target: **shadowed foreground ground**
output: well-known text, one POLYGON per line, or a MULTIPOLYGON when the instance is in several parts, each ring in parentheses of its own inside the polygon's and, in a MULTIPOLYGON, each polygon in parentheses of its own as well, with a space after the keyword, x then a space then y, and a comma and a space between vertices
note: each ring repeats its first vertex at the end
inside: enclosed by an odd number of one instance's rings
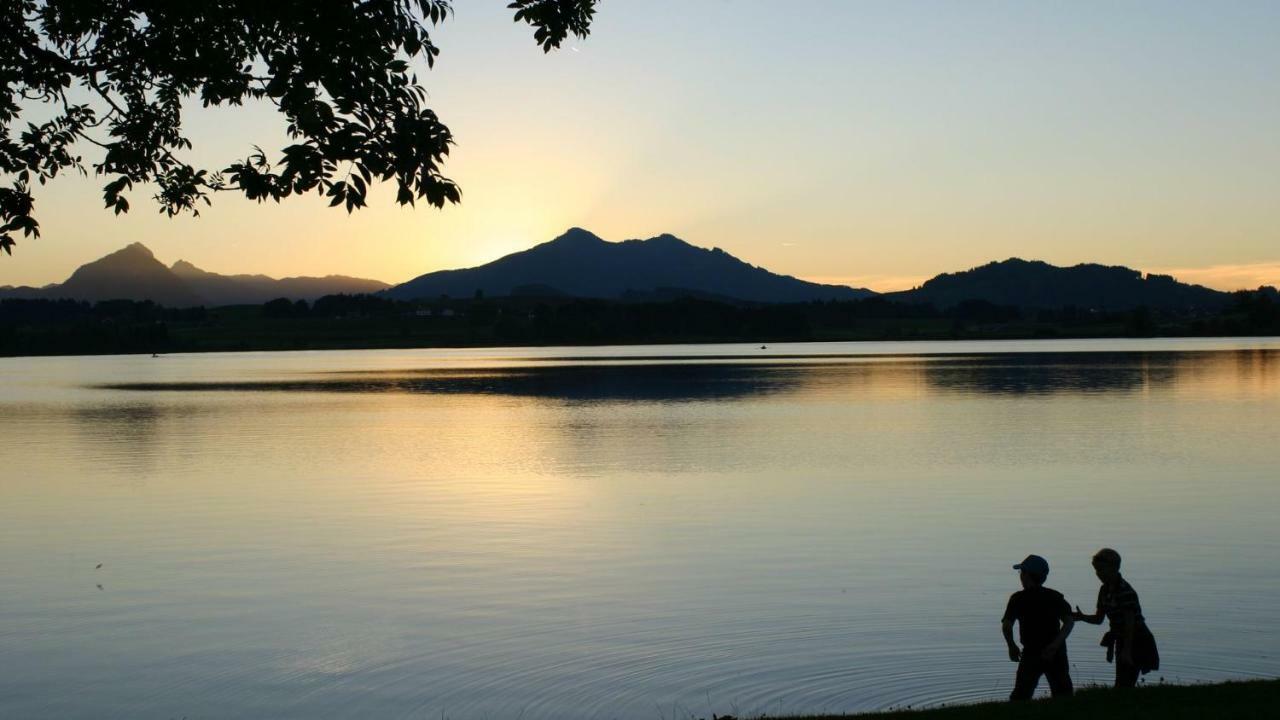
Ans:
POLYGON ((790 718, 786 720, 880 720, 1053 720, 1066 719, 1183 720, 1217 718, 1268 719, 1280 717, 1280 680, 1269 680, 1192 686, 1155 686, 1125 691, 1106 689, 1086 690, 1069 699, 1039 701, 1021 704, 991 703, 916 711, 904 711, 842 716, 816 716, 809 718, 790 718))

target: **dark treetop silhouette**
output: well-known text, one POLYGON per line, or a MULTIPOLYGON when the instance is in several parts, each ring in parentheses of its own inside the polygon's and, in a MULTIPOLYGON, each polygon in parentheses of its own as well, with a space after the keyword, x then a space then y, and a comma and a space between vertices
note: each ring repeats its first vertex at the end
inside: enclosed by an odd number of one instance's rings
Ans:
MULTIPOLYGON (((78 150, 88 143, 101 148, 101 158, 91 164, 95 175, 111 178, 104 186, 105 205, 119 214, 130 209, 125 193, 137 183, 154 182, 162 213, 197 212, 213 191, 238 191, 259 202, 314 191, 351 210, 364 206, 369 183, 395 179, 400 205, 424 198, 435 207, 460 200, 460 189, 440 171, 452 143, 450 131, 424 103, 427 96, 409 62, 422 57, 430 67, 439 52, 428 31, 452 13, 451 0, 205 0, 194 4, 158 0, 5 0, 0 6, 0 248, 10 254, 18 233, 39 237, 32 190, 65 170, 87 171, 78 150), (182 102, 193 96, 208 105, 240 105, 247 100, 270 100, 286 118, 291 143, 273 163, 263 149, 214 171, 189 164, 181 155, 192 147, 182 130, 182 102)), ((598 0, 514 0, 514 20, 529 23, 544 52, 558 47, 569 35, 586 36, 598 0)))

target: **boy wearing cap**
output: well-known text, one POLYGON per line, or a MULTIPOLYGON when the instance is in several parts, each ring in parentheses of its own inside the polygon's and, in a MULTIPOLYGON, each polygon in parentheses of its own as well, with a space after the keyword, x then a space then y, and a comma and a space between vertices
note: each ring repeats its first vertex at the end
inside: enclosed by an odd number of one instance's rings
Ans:
POLYGON ((1047 677, 1053 697, 1066 697, 1073 693, 1065 642, 1074 625, 1071 609, 1062 594, 1043 586, 1049 571, 1048 562, 1038 555, 1030 555, 1012 568, 1019 571, 1023 590, 1011 595, 1002 620, 1002 631, 1007 644, 1010 660, 1019 663, 1010 700, 1014 701, 1031 699, 1042 675, 1047 677), (1019 624, 1022 648, 1015 643, 1013 635, 1014 622, 1019 624))

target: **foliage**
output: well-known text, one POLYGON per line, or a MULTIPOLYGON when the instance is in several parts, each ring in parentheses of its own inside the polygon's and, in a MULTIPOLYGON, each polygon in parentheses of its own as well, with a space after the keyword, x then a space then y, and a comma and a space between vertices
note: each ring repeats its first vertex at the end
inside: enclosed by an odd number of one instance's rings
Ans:
POLYGON ((1074 308, 1030 313, 985 303, 940 310, 928 305, 901 303, 882 298, 785 304, 734 304, 690 297, 637 302, 550 296, 527 296, 403 301, 376 295, 329 294, 311 303, 280 298, 260 305, 180 309, 160 307, 148 301, 114 300, 95 303, 46 299, 0 299, 0 356, 16 355, 411 347, 733 342, 756 344, 786 341, 944 339, 1004 339, 1046 337, 1225 336, 1280 334, 1280 308, 1266 292, 1239 293, 1239 306, 1210 315, 1149 311, 1086 312, 1074 308))
POLYGON ((1274 287, 1265 286, 1255 291, 1242 291, 1234 293, 1235 310, 1246 318, 1248 326, 1265 329, 1274 332, 1280 332, 1280 295, 1274 287))
POLYGON ((262 305, 262 313, 264 317, 279 318, 304 317, 309 314, 310 308, 306 300, 300 299, 296 301, 281 297, 267 302, 262 305))
MULTIPOLYGON (((131 209, 127 194, 137 184, 154 183, 161 213, 198 213, 216 191, 233 191, 260 202, 316 191, 349 212, 364 206, 372 182, 395 180, 400 205, 423 199, 435 207, 460 200, 460 188, 441 172, 453 141, 449 129, 426 104, 427 96, 410 63, 419 58, 432 67, 439 51, 430 34, 452 11, 451 0, 208 0, 195 3, 165 0, 4 0, 0 5, 0 249, 10 254, 18 234, 39 237, 32 190, 67 171, 89 174, 79 149, 91 143, 101 151, 89 167, 104 179, 104 204, 118 214, 131 209), (182 158, 193 146, 181 127, 184 100, 208 106, 238 106, 252 100, 270 101, 284 117, 291 141, 273 162, 262 148, 221 168, 197 167, 182 158)), ((516 21, 529 24, 544 52, 556 48, 570 35, 586 36, 598 0, 518 0, 510 4, 516 21)))

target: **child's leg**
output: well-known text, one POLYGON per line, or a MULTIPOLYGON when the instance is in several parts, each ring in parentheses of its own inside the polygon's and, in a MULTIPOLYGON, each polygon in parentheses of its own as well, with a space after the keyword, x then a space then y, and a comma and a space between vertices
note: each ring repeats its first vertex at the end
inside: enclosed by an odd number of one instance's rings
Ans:
POLYGON ((1042 663, 1037 652, 1029 652, 1024 650, 1021 661, 1019 662, 1015 679, 1015 685, 1010 697, 1011 701, 1031 700, 1043 672, 1042 663))
POLYGON ((1116 643, 1115 650, 1115 687, 1120 688, 1131 688, 1136 686, 1139 675, 1139 670, 1136 664, 1122 662, 1120 658, 1124 657, 1126 648, 1122 640, 1116 643))
POLYGON ((1131 688, 1136 686, 1139 674, 1137 665, 1122 663, 1116 657, 1116 674, 1115 687, 1120 688, 1131 688))
POLYGON ((1072 695, 1074 690, 1072 681, 1069 672, 1069 662, 1065 649, 1057 654, 1045 667, 1045 672, 1053 697, 1068 697, 1072 695))

